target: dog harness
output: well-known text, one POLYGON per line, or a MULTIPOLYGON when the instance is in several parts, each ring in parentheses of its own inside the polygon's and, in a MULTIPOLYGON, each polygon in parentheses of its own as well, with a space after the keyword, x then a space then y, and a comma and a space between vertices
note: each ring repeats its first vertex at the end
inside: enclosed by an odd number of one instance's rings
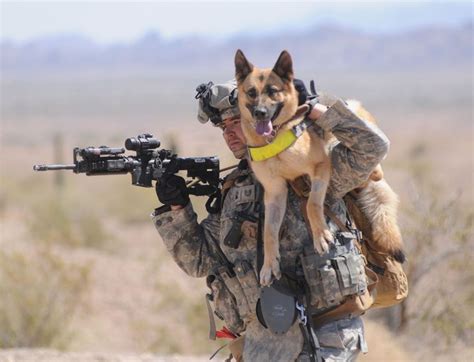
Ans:
POLYGON ((278 134, 272 142, 264 146, 258 147, 248 147, 248 151, 251 161, 262 161, 276 156, 287 149, 294 144, 294 143, 308 128, 314 124, 313 120, 305 119, 304 120, 290 129, 285 131, 278 134))

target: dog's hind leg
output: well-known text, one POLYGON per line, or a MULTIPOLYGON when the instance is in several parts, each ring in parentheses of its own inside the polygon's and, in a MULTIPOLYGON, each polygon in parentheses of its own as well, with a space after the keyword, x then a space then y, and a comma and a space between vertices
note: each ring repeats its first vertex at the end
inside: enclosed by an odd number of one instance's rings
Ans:
POLYGON ((271 184, 263 184, 265 191, 264 195, 265 211, 264 234, 264 262, 260 274, 260 282, 262 286, 267 286, 271 284, 272 280, 272 273, 278 280, 281 276, 279 262, 280 258, 279 247, 279 231, 285 214, 287 198, 287 188, 286 181, 282 178, 272 179, 271 184))
POLYGON ((324 215, 324 201, 330 177, 330 166, 329 162, 320 162, 315 168, 313 173, 310 177, 311 181, 311 190, 308 198, 307 207, 307 212, 309 221, 311 228, 314 246, 315 250, 320 254, 328 251, 329 243, 333 243, 333 236, 326 223, 324 215))

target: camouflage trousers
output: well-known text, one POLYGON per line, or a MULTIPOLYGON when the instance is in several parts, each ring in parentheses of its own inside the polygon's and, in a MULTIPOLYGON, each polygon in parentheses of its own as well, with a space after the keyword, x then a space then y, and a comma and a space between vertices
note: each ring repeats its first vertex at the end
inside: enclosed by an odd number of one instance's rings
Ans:
MULTIPOLYGON (((323 361, 330 362, 355 361, 360 352, 367 353, 368 350, 364 335, 364 327, 361 317, 356 318, 342 319, 325 325, 314 330, 320 344, 323 361)), ((310 361, 309 355, 304 350, 298 357, 297 362, 303 362, 310 361)))

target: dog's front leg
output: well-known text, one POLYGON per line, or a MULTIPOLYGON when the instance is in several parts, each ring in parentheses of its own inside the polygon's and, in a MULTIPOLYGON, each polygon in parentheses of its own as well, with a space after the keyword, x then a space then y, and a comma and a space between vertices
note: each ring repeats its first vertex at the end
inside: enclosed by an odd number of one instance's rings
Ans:
POLYGON ((260 282, 262 286, 267 286, 271 284, 272 280, 272 273, 278 280, 281 276, 279 262, 280 258, 279 247, 279 233, 280 229, 286 209, 287 191, 286 181, 283 179, 273 179, 271 183, 264 186, 265 192, 264 196, 265 208, 264 237, 264 262, 260 274, 260 282))
POLYGON ((330 177, 330 166, 329 162, 321 162, 315 167, 312 175, 310 175, 311 181, 311 189, 307 204, 307 212, 312 232, 313 241, 315 250, 320 254, 328 251, 329 247, 329 243, 333 243, 333 236, 326 223, 324 215, 324 201, 330 177))

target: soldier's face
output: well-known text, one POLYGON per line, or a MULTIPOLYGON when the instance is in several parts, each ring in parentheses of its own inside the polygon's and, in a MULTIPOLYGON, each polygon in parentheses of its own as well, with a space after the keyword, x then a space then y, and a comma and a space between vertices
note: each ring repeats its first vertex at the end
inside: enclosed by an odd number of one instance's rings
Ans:
POLYGON ((246 142, 242 131, 240 118, 233 117, 226 119, 222 122, 220 126, 223 131, 223 136, 225 140, 227 145, 236 158, 239 159, 243 158, 246 154, 246 142))

